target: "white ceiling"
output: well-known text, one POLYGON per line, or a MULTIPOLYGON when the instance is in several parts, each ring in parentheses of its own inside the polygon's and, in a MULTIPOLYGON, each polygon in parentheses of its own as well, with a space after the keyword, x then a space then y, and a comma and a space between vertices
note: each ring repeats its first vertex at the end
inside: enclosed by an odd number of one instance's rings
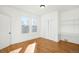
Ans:
POLYGON ((41 6, 37 5, 12 5, 12 7, 18 8, 24 11, 26 11, 39 15, 46 13, 48 13, 54 11, 62 11, 60 12, 70 10, 77 8, 79 8, 79 5, 48 5, 44 8, 43 9, 39 7, 41 6))

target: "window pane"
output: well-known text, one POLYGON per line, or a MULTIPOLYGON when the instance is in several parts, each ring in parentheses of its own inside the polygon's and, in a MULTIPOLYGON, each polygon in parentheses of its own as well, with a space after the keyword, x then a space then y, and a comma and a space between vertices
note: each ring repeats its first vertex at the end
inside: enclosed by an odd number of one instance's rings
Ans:
POLYGON ((36 17, 32 17, 32 25, 37 25, 37 21, 36 17))
POLYGON ((21 20, 22 26, 21 24, 22 28, 22 33, 28 33, 29 31, 29 22, 28 17, 24 16, 23 17, 22 15, 21 20))
POLYGON ((33 17, 32 18, 32 32, 37 32, 37 20, 35 16, 33 17))
POLYGON ((22 33, 28 33, 29 31, 29 26, 23 25, 22 26, 22 33))
POLYGON ((28 17, 24 16, 21 16, 21 21, 22 25, 29 25, 29 22, 28 17))
POLYGON ((32 26, 32 32, 37 32, 37 26, 32 26))

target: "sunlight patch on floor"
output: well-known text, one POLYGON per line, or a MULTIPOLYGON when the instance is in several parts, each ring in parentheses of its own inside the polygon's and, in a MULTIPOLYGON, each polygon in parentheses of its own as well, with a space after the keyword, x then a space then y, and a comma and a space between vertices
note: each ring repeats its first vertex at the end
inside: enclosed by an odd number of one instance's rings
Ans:
POLYGON ((12 51, 9 53, 19 53, 22 48, 18 48, 18 49, 12 51))
POLYGON ((24 53, 34 53, 35 48, 36 44, 37 43, 35 43, 28 45, 28 46, 25 51, 24 53))

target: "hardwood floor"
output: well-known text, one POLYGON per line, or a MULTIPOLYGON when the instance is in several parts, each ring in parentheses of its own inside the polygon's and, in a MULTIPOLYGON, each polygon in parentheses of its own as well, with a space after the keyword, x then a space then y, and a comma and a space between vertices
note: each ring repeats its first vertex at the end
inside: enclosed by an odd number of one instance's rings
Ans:
POLYGON ((57 42, 54 42, 54 41, 43 38, 36 38, 38 39, 34 39, 23 42, 15 44, 12 45, 5 48, 1 50, 0 51, 2 51, 8 53, 16 49, 21 48, 23 48, 18 52, 20 53, 24 53, 28 45, 32 44, 32 43, 36 42, 36 44, 34 52, 37 53, 79 53, 79 45, 77 44, 72 43, 59 40, 61 41, 57 42))
POLYGON ((59 41, 59 49, 62 50, 63 50, 70 53, 79 53, 79 44, 76 44, 64 41, 59 41))

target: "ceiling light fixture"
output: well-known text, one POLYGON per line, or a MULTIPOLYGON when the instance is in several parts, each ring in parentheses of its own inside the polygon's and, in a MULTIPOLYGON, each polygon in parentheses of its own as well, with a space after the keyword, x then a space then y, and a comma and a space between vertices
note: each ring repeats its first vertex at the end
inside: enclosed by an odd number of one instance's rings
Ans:
POLYGON ((41 8, 45 8, 45 5, 40 5, 41 8))

